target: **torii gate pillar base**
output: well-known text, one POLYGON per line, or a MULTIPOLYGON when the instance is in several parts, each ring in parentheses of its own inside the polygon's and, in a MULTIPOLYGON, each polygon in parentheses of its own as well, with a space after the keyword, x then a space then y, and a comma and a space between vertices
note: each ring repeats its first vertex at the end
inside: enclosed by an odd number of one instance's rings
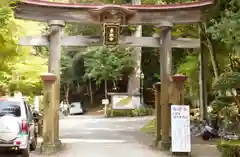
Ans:
POLYGON ((159 141, 155 140, 153 144, 154 145, 151 145, 152 148, 156 150, 165 151, 169 151, 171 148, 171 142, 159 141))
POLYGON ((56 141, 55 140, 55 144, 48 144, 43 142, 41 145, 40 150, 41 154, 47 154, 45 155, 54 154, 58 152, 62 149, 62 144, 60 140, 56 141))
POLYGON ((171 146, 171 142, 160 141, 159 146, 161 151, 162 150, 170 150, 171 146))
POLYGON ((43 80, 44 86, 44 102, 43 131, 43 141, 40 148, 40 152, 44 154, 52 154, 58 152, 62 147, 61 141, 59 139, 58 133, 58 129, 56 125, 55 126, 56 120, 57 118, 58 120, 58 108, 54 105, 56 105, 56 95, 54 85, 57 79, 57 77, 55 74, 51 73, 46 73, 41 75, 41 79, 43 80))

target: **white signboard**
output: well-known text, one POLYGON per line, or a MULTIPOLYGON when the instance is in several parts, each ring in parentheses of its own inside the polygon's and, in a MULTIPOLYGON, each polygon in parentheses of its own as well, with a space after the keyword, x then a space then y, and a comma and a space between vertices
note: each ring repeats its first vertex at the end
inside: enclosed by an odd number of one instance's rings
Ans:
POLYGON ((189 106, 185 105, 172 105, 171 108, 171 125, 172 147, 172 152, 191 152, 191 142, 190 123, 190 111, 189 106))
POLYGON ((108 105, 109 104, 109 100, 107 99, 102 99, 102 104, 104 105, 108 105))
POLYGON ((136 103, 137 103, 135 98, 132 98, 135 96, 119 95, 113 95, 112 98, 112 108, 115 109, 135 109, 136 107, 136 103))

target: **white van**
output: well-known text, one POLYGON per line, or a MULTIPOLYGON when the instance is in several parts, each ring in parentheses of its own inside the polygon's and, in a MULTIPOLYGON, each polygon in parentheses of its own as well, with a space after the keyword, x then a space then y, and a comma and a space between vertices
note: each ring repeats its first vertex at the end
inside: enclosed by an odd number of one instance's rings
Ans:
POLYGON ((35 126, 34 119, 35 118, 32 113, 29 105, 24 99, 18 98, 14 98, 2 97, 4 98, 0 98, 0 148, 12 150, 18 150, 20 154, 21 152, 22 157, 29 157, 30 151, 32 151, 36 149, 37 145, 37 135, 35 126), (11 149, 14 148, 16 149, 11 149))
POLYGON ((79 102, 73 102, 72 104, 71 102, 70 109, 70 115, 81 114, 85 113, 84 112, 82 106, 83 105, 79 102))

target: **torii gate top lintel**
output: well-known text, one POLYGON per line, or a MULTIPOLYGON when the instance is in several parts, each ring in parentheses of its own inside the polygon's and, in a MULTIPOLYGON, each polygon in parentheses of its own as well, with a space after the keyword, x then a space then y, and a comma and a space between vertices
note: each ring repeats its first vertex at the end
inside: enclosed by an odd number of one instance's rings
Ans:
POLYGON ((145 4, 140 5, 124 4, 125 5, 106 4, 89 4, 71 3, 52 2, 44 0, 25 0, 21 2, 21 3, 37 5, 41 6, 60 7, 70 8, 89 9, 94 9, 111 6, 114 7, 123 7, 128 9, 139 10, 160 10, 183 9, 187 9, 197 7, 204 7, 210 5, 211 5, 215 2, 212 0, 202 0, 194 2, 179 3, 171 4, 167 4, 149 5, 143 5, 145 4))
POLYGON ((113 16, 117 15, 122 19, 121 23, 126 24, 158 24, 164 21, 168 21, 174 23, 193 23, 201 21, 201 12, 203 8, 210 6, 214 4, 214 0, 202 0, 194 2, 174 4, 154 5, 134 5, 126 4, 122 5, 102 4, 90 4, 68 3, 63 3, 51 2, 40 0, 23 0, 18 3, 15 12, 17 18, 21 18, 25 19, 42 21, 55 20, 63 20, 67 22, 75 22, 91 24, 97 24, 106 22, 101 16, 106 14, 113 16))

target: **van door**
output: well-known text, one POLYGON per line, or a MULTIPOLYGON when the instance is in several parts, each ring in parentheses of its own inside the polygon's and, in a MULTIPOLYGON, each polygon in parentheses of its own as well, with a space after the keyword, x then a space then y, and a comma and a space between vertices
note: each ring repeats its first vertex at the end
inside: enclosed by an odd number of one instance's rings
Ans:
POLYGON ((30 140, 33 140, 35 135, 35 130, 34 132, 35 128, 35 127, 32 113, 30 107, 27 103, 28 102, 24 102, 24 103, 26 107, 27 119, 29 127, 29 130, 30 140))

